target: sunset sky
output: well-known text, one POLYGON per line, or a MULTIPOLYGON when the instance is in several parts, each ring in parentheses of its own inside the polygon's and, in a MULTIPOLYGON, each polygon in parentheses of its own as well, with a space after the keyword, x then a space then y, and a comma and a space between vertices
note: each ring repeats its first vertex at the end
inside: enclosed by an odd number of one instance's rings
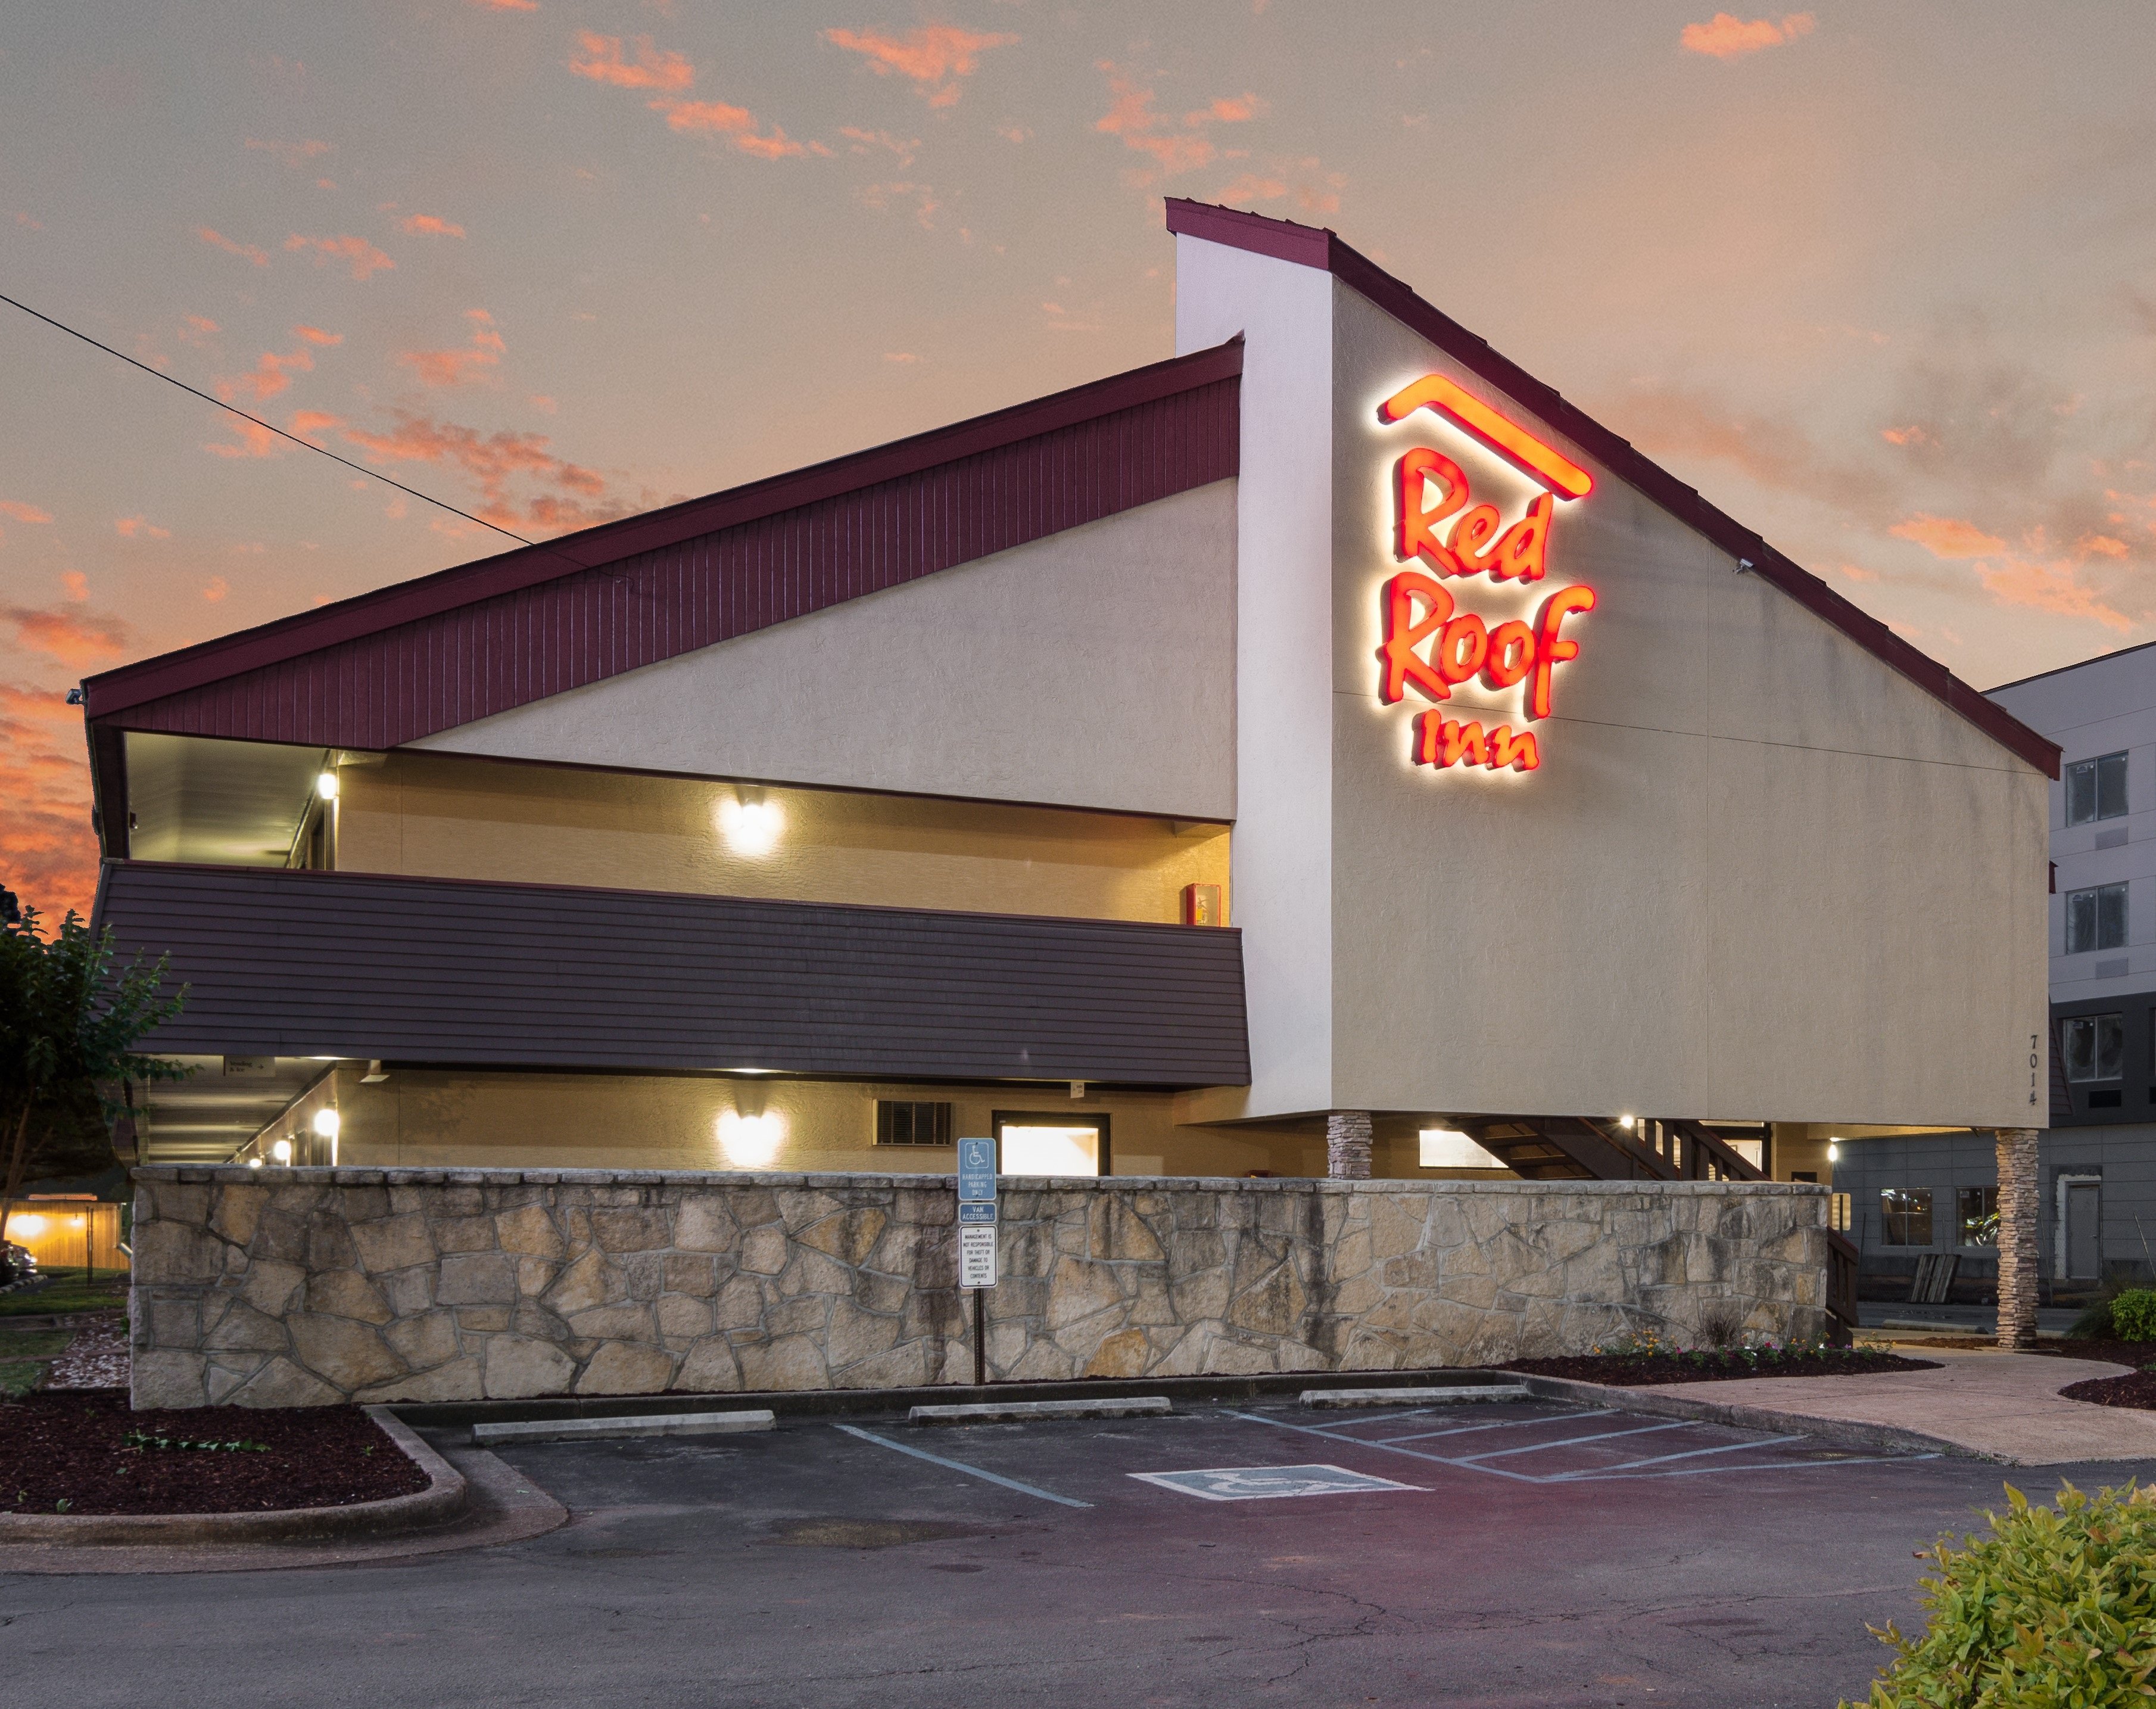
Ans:
MULTIPOLYGON (((950 8, 775 0, 453 0, 164 5, 72 3, 12 8, 0 28, 0 290, 360 462, 532 536, 750 480, 1170 355, 1173 254, 1160 199, 1178 193, 1328 226, 1964 676, 1982 687, 2156 637, 2156 6, 1870 3, 1758 16, 1641 0, 1492 6, 1248 0, 1141 5, 971 0, 950 8)), ((49 912, 86 905, 95 880, 81 726, 64 692, 84 675, 490 552, 505 541, 245 425, 0 305, 0 881, 49 912)))

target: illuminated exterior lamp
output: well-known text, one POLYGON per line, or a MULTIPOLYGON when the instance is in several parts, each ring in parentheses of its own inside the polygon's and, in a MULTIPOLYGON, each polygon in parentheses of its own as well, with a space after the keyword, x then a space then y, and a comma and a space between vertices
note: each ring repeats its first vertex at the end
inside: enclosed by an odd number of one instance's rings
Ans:
POLYGON ((776 847, 783 828, 783 815, 777 803, 762 798, 760 792, 743 791, 721 799, 716 807, 719 830, 729 849, 737 854, 757 858, 769 854, 776 847))
POLYGON ((335 771, 325 770, 319 774, 316 781, 316 793, 320 798, 326 802, 336 800, 339 791, 339 781, 335 771))
POLYGON ((1630 1132, 1635 1127, 1637 1118, 1631 1115, 1623 1115, 1619 1118, 1620 1127, 1630 1132))
POLYGON ((258 1169, 264 1167, 264 1159, 259 1156, 247 1159, 247 1167, 252 1169, 258 1169))
POLYGON ((314 1133, 328 1142, 330 1148, 330 1166, 335 1168, 337 1162, 337 1147, 341 1127, 341 1114, 335 1107, 324 1107, 314 1113, 311 1124, 314 1133))
POLYGON ((1830 1139, 1826 1148, 1827 1159, 1830 1163, 1839 1161, 1840 1144, 1839 1139, 1830 1139))
POLYGON ((292 1144, 289 1138, 280 1138, 273 1144, 271 1151, 274 1162, 281 1166, 290 1166, 292 1156, 292 1144))
POLYGON ((43 1216, 33 1214, 15 1216, 12 1220, 11 1226, 22 1231, 24 1234, 33 1237, 44 1230, 45 1224, 43 1216))

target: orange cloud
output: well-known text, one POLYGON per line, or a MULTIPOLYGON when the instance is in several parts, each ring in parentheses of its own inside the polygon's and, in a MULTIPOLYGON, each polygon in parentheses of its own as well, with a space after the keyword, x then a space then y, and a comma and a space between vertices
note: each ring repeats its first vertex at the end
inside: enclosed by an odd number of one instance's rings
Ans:
POLYGON ((1290 187, 1285 180, 1252 173, 1246 173, 1216 192, 1215 200, 1224 203, 1277 200, 1289 194, 1290 187))
POLYGON ((290 373, 311 372, 315 365, 312 357, 305 350, 298 350, 285 357, 266 352, 259 357, 255 371, 236 379, 220 380, 217 388, 220 396, 228 400, 242 391, 249 392, 259 403, 280 394, 290 386, 290 373))
POLYGON ((399 410, 394 429, 381 434, 347 427, 343 436, 378 463, 424 462, 457 468, 478 484, 485 498, 478 514, 506 526, 523 522, 550 528, 578 526, 626 514, 630 506, 610 500, 604 478, 596 472, 555 456, 543 434, 500 431, 489 434, 414 412, 399 410), (526 500, 520 515, 509 491, 511 483, 521 476, 552 490, 526 500))
POLYGON ((1746 22, 1728 13, 1717 13, 1708 23, 1686 24, 1681 33, 1680 44, 1686 50, 1727 60, 1741 57, 1788 43, 1810 33, 1817 23, 1814 13, 1800 13, 1784 15, 1778 23, 1765 18, 1746 22))
POLYGON ((52 514, 38 507, 18 500, 0 500, 0 515, 17 521, 27 524, 49 524, 54 520, 52 514))
POLYGON ((223 577, 215 577, 201 590, 202 597, 205 601, 212 603, 221 601, 229 591, 228 583, 223 577))
POLYGON ((911 165, 920 146, 919 138, 902 141, 885 131, 871 131, 855 126, 842 126, 839 132, 854 145, 851 151, 856 154, 866 154, 879 147, 888 151, 898 157, 897 164, 901 168, 911 165))
POLYGON ((308 238, 295 233, 288 237, 284 246, 287 251, 316 250, 317 266, 326 259, 342 259, 349 264, 354 280, 364 281, 375 272, 395 268, 395 261, 362 237, 348 234, 335 237, 308 238))
POLYGON ((1881 437, 1887 442, 1897 445, 1916 444, 1919 445, 1933 443, 1932 436, 1923 427, 1913 424, 1904 428, 1888 428, 1881 429, 1881 437))
POLYGON ((78 602, 87 601, 89 593, 87 575, 79 571, 63 572, 60 579, 69 599, 78 602))
POLYGON ((501 12, 529 12, 538 10, 538 0, 470 0, 470 3, 482 8, 501 12))
POLYGON ((310 343, 322 346, 335 346, 343 343, 344 335, 328 331, 307 325, 298 325, 292 329, 295 336, 310 343))
POLYGON ((1246 91, 1241 97, 1217 97, 1207 108, 1186 115, 1186 125, 1197 126, 1211 121, 1239 122, 1253 120, 1267 110, 1267 104, 1255 93, 1246 91))
POLYGON ((691 87, 696 75, 692 63, 678 52, 656 49, 650 36, 636 37, 634 64, 624 58, 622 38, 583 29, 578 36, 585 57, 569 60, 567 68, 576 74, 620 88, 677 91, 691 87))
POLYGON ((144 516, 141 515, 115 519, 116 531, 123 537, 162 540, 171 538, 171 531, 149 523, 144 516))
MULTIPOLYGON (((333 414, 320 411, 301 410, 294 413, 288 421, 287 430, 297 437, 304 438, 327 429, 344 425, 343 419, 333 414)), ((368 483, 357 483, 363 486, 368 483)))
POLYGON ((0 607, 0 618, 14 624, 18 645, 45 654, 74 669, 122 654, 134 637, 130 625, 116 615, 19 606, 0 607))
POLYGON ((2095 622, 2122 634, 2134 628, 2132 620, 2105 602, 2100 594, 2077 581, 2075 565, 2064 560, 2045 563, 2011 557, 1997 567, 1980 563, 1975 568, 1984 589, 2002 604, 2025 607, 2095 622))
POLYGON ((1109 110, 1096 121, 1096 131, 1119 137, 1127 148, 1149 156, 1158 163, 1158 172, 1136 171, 1126 178, 1143 187, 1158 178, 1204 167, 1219 157, 1219 151, 1203 131, 1215 122, 1245 122, 1263 114, 1267 105, 1254 91, 1235 97, 1219 97, 1204 107, 1185 114, 1179 124, 1153 110, 1154 93, 1110 61, 1102 60, 1096 67, 1106 75, 1111 102, 1109 110))
POLYGON ((97 850, 90 827, 88 774, 83 762, 81 714, 66 706, 63 691, 0 682, 0 798, 8 806, 0 817, 0 871, 23 902, 56 920, 69 908, 87 912, 97 878, 97 850))
POLYGON ((466 236, 465 229, 460 225, 448 222, 431 215, 413 214, 401 222, 401 228, 406 232, 418 234, 442 235, 461 239, 466 236))
POLYGON ((857 31, 835 28, 824 30, 824 39, 843 49, 865 55, 877 75, 901 75, 914 83, 932 107, 942 108, 956 104, 960 94, 959 80, 978 70, 979 54, 989 49, 1016 44, 1020 39, 1016 34, 970 32, 950 24, 920 27, 901 38, 875 30, 857 31))
POLYGON ((1918 543, 1941 559, 1958 560, 2005 552, 2007 543, 2002 539, 1985 533, 1973 523, 1920 513, 1890 527, 1889 534, 1918 543))
POLYGON ((266 252, 254 246, 241 244, 223 236, 213 228, 206 226, 197 228, 197 235, 203 241, 225 252, 246 259, 257 266, 266 266, 269 259, 266 252))
POLYGON ((912 364, 919 362, 921 359, 917 354, 907 352, 888 352, 884 353, 883 359, 887 362, 900 364, 912 364))
POLYGON ((325 141, 311 139, 295 143, 287 143, 249 138, 243 144, 246 149, 268 151, 278 156, 290 169, 299 169, 309 160, 332 151, 333 146, 325 141))
POLYGON ((2082 538, 2079 542, 2080 549, 2085 553, 2120 558, 2126 557, 2130 550, 2125 542, 2112 536, 2092 534, 2082 538))
POLYGON ((558 409, 557 399, 545 394, 531 394, 527 400, 531 406, 542 413, 551 415, 557 413, 558 409))
POLYGON ((217 322, 203 316, 191 315, 183 317, 183 330, 178 334, 182 341, 198 348, 206 344, 209 336, 221 331, 217 322))
POLYGON ((214 454, 228 459, 266 458, 277 454, 280 443, 270 430, 251 421, 234 420, 230 424, 241 438, 239 444, 216 443, 206 444, 203 448, 214 454))
POLYGON ((681 101, 660 99, 648 103, 652 109, 665 114, 670 128, 682 132, 726 135, 735 147, 757 157, 773 159, 814 153, 827 155, 831 151, 820 143, 803 144, 788 138, 781 126, 774 126, 769 136, 758 134, 757 117, 748 110, 721 102, 681 101))
POLYGON ((396 358, 398 364, 412 369, 424 385, 439 387, 453 387, 490 377, 485 371, 498 367, 506 345, 494 329, 491 317, 485 310, 468 310, 466 317, 475 324, 468 347, 403 352, 396 358))

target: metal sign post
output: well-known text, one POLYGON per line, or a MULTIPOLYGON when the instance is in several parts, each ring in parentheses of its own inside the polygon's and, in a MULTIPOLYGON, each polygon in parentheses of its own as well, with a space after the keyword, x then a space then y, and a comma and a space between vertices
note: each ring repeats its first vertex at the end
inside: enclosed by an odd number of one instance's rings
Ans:
POLYGON ((957 1188, 959 1286, 973 1292, 975 1387, 986 1385, 984 1292, 997 1285, 998 1226, 996 1143, 993 1138, 961 1138, 957 1142, 957 1188))

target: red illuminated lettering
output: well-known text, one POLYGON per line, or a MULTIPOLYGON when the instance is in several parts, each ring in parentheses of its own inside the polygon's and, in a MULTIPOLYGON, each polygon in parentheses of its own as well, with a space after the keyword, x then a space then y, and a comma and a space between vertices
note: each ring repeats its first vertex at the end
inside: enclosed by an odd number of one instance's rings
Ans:
POLYGON ((1547 545, 1553 509, 1552 496, 1546 492, 1535 498, 1525 517, 1508 529, 1496 547, 1490 572, 1496 580, 1517 579, 1525 582, 1541 580, 1545 574, 1547 545))
POLYGON ((1494 690, 1513 686, 1525 677, 1536 659, 1536 639, 1534 632, 1523 622, 1508 619, 1490 632, 1487 655, 1483 672, 1483 680, 1494 690))
POLYGON ((1489 634, 1482 618, 1467 612, 1450 619, 1444 627, 1436 646, 1432 649, 1431 663, 1440 678, 1449 685, 1466 682, 1482 669, 1489 648, 1489 634))
POLYGON ((1443 628, 1454 612, 1454 598, 1440 583, 1419 572, 1409 571, 1394 575, 1385 585, 1383 599, 1385 618, 1383 643, 1378 653, 1383 667, 1378 691, 1386 705, 1399 702, 1409 680, 1430 699, 1448 699, 1450 691, 1440 673, 1414 650, 1422 642, 1443 628), (1418 600, 1427 608, 1420 618, 1414 614, 1418 600))
POLYGON ((1451 721, 1434 711, 1419 714, 1414 724, 1415 762, 1441 769, 1458 764, 1480 766, 1492 771, 1509 768, 1521 772, 1539 769, 1538 746, 1533 732, 1515 732, 1507 725, 1486 732, 1480 723, 1451 721))
POLYGON ((1388 423, 1399 421, 1418 408, 1427 407, 1451 420, 1553 491, 1571 499, 1584 497, 1593 490, 1593 476, 1546 443, 1445 377, 1432 373, 1407 386, 1379 407, 1379 419, 1388 423))
POLYGON ((1456 464, 1430 448, 1419 447, 1408 450, 1397 462, 1395 471, 1395 557, 1402 562, 1421 557, 1444 576, 1460 572, 1460 562, 1436 533, 1436 525, 1460 510, 1469 500, 1468 479, 1456 464), (1443 500, 1435 510, 1424 511, 1425 482, 1437 480, 1444 488, 1443 500))
POLYGON ((1552 674, 1556 665, 1578 656, 1578 643, 1560 637, 1560 629, 1566 615, 1593 609, 1597 603, 1594 589, 1580 585, 1557 590, 1544 601, 1537 616, 1534 658, 1529 670, 1526 716, 1537 721, 1551 716, 1552 674))

